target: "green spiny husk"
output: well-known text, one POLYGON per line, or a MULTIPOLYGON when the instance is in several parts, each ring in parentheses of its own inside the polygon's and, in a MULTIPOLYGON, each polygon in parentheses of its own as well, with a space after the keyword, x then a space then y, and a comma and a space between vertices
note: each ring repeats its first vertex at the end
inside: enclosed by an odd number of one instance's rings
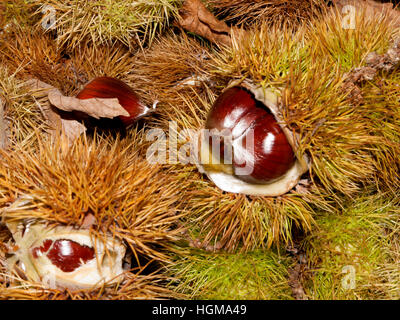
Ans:
MULTIPOLYGON (((56 17, 56 23, 55 27, 57 43, 61 46, 66 46, 73 48, 79 46, 81 42, 90 40, 95 46, 107 43, 119 42, 131 48, 150 42, 154 39, 155 35, 164 30, 169 24, 169 20, 177 15, 178 8, 182 1, 178 0, 146 1, 142 0, 129 1, 119 0, 110 1, 110 0, 90 0, 79 1, 75 0, 61 1, 57 0, 39 1, 33 1, 38 8, 35 14, 41 17, 42 20, 37 24, 37 28, 41 28, 41 23, 48 17, 41 12, 43 6, 50 6, 55 9, 56 17)), ((50 28, 49 32, 54 32, 50 28)))
POLYGON ((361 197, 355 203, 349 203, 340 215, 333 215, 321 214, 316 218, 319 228, 304 240, 303 244, 309 265, 308 276, 309 281, 305 281, 305 289, 308 295, 312 299, 399 299, 399 275, 399 234, 400 212, 398 207, 392 200, 388 200, 381 195, 372 196, 367 194, 361 197), (354 275, 354 282, 349 281, 354 275))
MULTIPOLYGON (((374 114, 383 115, 383 106, 376 105, 376 97, 365 95, 369 100, 361 106, 352 105, 342 87, 346 72, 359 65, 370 51, 378 49, 385 51, 399 30, 382 17, 370 17, 362 20, 363 12, 357 12, 358 29, 339 32, 341 17, 339 13, 333 11, 326 18, 331 27, 322 32, 325 21, 322 17, 301 28, 283 27, 263 25, 257 26, 242 38, 234 39, 232 48, 204 48, 208 57, 203 65, 205 78, 198 84, 181 89, 178 85, 183 78, 175 74, 164 76, 168 81, 168 89, 175 88, 174 100, 169 102, 168 97, 160 103, 160 117, 153 125, 167 130, 169 120, 176 120, 179 128, 199 129, 203 127, 207 112, 219 93, 231 80, 248 78, 264 87, 282 87, 281 109, 285 121, 291 129, 299 135, 299 154, 307 153, 313 162, 309 174, 310 185, 277 198, 258 197, 247 197, 223 193, 201 175, 196 174, 197 169, 193 166, 183 168, 179 165, 173 165, 181 174, 176 176, 178 181, 189 181, 190 188, 185 191, 187 197, 185 210, 192 212, 187 222, 196 226, 196 231, 200 230, 206 243, 218 241, 229 250, 236 249, 241 242, 243 251, 281 241, 287 243, 291 241, 291 230, 294 225, 307 232, 313 227, 313 213, 321 209, 331 213, 338 213, 343 207, 343 203, 365 192, 384 192, 389 189, 393 192, 397 187, 398 145, 396 141, 399 130, 397 118, 386 114, 387 122, 385 130, 374 128, 379 125, 376 120, 371 122, 374 114), (324 50, 338 54, 342 52, 346 59, 340 64, 324 50), (371 26, 380 29, 381 33, 377 40, 369 37, 371 26), (332 37, 337 37, 326 50, 322 43, 332 37), (359 44, 359 49, 350 56, 355 43, 359 44), (317 33, 325 32, 318 43, 317 33)), ((154 70, 167 63, 171 69, 181 61, 190 61, 191 55, 182 50, 182 54, 172 52, 159 63, 157 57, 163 54, 153 51, 148 62, 154 70)), ((395 111, 396 94, 392 88, 385 100, 391 102, 395 111)), ((201 69, 194 70, 186 63, 187 74, 199 75, 201 69)), ((151 73, 144 76, 146 83, 157 83, 151 73)))
POLYGON ((178 292, 188 295, 191 299, 234 300, 264 300, 291 299, 291 292, 288 280, 288 268, 292 263, 289 258, 274 251, 265 251, 259 250, 251 252, 238 254, 218 253, 206 252, 192 249, 188 254, 175 258, 175 264, 171 267, 170 272, 175 275, 178 281, 171 283, 173 289, 178 292))

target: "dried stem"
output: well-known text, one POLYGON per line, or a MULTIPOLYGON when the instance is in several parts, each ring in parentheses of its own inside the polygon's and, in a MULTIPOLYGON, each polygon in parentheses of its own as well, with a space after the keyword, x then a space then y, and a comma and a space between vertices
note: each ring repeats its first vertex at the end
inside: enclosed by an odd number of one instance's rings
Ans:
POLYGON ((5 102, 3 98, 1 96, 0 99, 0 149, 5 149, 7 145, 7 124, 5 118, 5 102))

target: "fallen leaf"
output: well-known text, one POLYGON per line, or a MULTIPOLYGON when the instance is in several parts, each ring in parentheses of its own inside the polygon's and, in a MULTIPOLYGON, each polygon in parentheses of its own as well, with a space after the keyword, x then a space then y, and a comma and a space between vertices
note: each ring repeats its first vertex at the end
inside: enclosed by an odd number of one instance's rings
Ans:
POLYGON ((77 138, 86 131, 86 127, 81 123, 75 120, 65 119, 61 119, 62 127, 62 129, 68 139, 71 141, 75 140, 77 138))
POLYGON ((113 118, 119 116, 129 116, 129 114, 119 103, 118 98, 106 98, 108 99, 100 98, 80 99, 73 97, 69 97, 65 96, 57 89, 53 89, 48 92, 49 102, 56 107, 61 110, 69 112, 74 111, 78 111, 83 112, 96 119, 103 118, 113 118))
POLYGON ((293 297, 297 300, 308 300, 307 294, 306 294, 303 286, 304 278, 305 273, 308 268, 306 255, 298 248, 298 244, 294 244, 287 247, 287 251, 292 254, 294 259, 296 260, 296 264, 288 270, 289 277, 288 278, 289 285, 291 288, 293 297))
MULTIPOLYGON (((81 123, 76 120, 67 119, 63 119, 59 113, 51 105, 49 101, 44 102, 46 103, 40 104, 37 100, 36 102, 48 124, 51 129, 50 134, 55 135, 56 131, 57 132, 63 131, 66 137, 69 141, 73 141, 86 131, 86 127, 81 123)), ((48 95, 48 91, 53 89, 53 87, 39 80, 35 79, 31 79, 26 82, 25 85, 35 92, 42 92, 43 95, 48 95)))
POLYGON ((183 4, 180 10, 180 17, 178 21, 178 25, 187 31, 192 32, 205 38, 214 43, 219 43, 227 45, 231 45, 231 37, 234 30, 227 26, 225 22, 218 20, 205 6, 200 0, 186 0, 183 4))
POLYGON ((67 112, 78 111, 85 113, 90 116, 97 119, 102 118, 113 118, 119 116, 129 116, 129 114, 119 103, 117 98, 92 98, 83 100, 78 98, 65 96, 56 88, 37 79, 31 79, 26 83, 36 90, 42 89, 46 90, 50 103, 56 108, 67 112))

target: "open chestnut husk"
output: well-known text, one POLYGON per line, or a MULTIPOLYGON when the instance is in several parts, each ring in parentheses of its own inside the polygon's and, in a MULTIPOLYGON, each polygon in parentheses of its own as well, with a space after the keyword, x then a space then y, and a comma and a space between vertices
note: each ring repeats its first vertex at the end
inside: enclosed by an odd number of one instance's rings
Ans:
POLYGON ((130 86, 118 79, 110 77, 97 77, 88 83, 78 94, 76 98, 84 100, 84 99, 99 98, 117 98, 119 103, 129 114, 129 116, 120 116, 118 117, 126 127, 130 125, 148 113, 152 110, 142 103, 139 97, 130 86))
POLYGON ((64 226, 49 227, 41 223, 17 223, 12 222, 6 223, 13 236, 15 247, 18 248, 8 260, 8 265, 10 272, 17 269, 22 270, 28 280, 41 283, 46 287, 53 288, 86 289, 117 282, 122 280, 123 270, 122 265, 126 249, 124 245, 118 240, 109 235, 102 235, 100 239, 93 235, 86 229, 76 229, 64 226))
POLYGON ((207 118, 205 128, 200 135, 200 149, 199 156, 201 168, 220 189, 229 192, 251 195, 278 196, 286 193, 298 184, 301 176, 309 170, 309 161, 307 155, 299 155, 295 137, 282 120, 278 107, 278 94, 273 90, 255 86, 249 82, 244 82, 240 84, 234 84, 225 89, 215 102, 210 111, 207 118))

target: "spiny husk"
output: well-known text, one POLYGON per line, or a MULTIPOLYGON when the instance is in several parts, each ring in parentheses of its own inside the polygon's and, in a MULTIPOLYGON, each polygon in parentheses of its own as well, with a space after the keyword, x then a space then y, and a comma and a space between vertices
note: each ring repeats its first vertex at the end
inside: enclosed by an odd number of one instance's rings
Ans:
POLYGON ((32 15, 35 10, 31 0, 4 0, 0 5, 0 30, 7 31, 12 25, 16 25, 27 29, 33 27, 36 22, 37 24, 37 19, 33 18, 32 15))
POLYGON ((63 290, 49 289, 41 285, 31 283, 27 281, 23 277, 16 275, 10 277, 7 273, 6 268, 2 267, 2 262, 0 257, 0 299, 15 300, 108 300, 130 300, 183 298, 183 295, 166 288, 166 284, 172 280, 160 274, 141 275, 139 270, 133 270, 125 276, 126 279, 124 283, 114 287, 106 286, 93 290, 63 290), (18 285, 10 285, 10 283, 18 283, 18 285))
POLYGON ((7 68, 0 66, 0 94, 5 102, 5 121, 7 128, 8 144, 12 145, 17 144, 24 147, 28 150, 32 148, 34 149, 37 143, 38 134, 43 133, 49 129, 45 122, 37 100, 33 97, 22 81, 18 79, 15 73, 13 73, 7 68))
POLYGON ((306 35, 308 41, 313 43, 311 55, 314 59, 331 61, 337 65, 341 71, 346 72, 352 69, 363 65, 365 59, 368 54, 373 51, 381 54, 386 52, 391 41, 400 35, 400 27, 393 22, 385 13, 374 12, 374 16, 365 10, 355 10, 353 19, 346 21, 346 15, 335 9, 328 11, 323 15, 314 19, 309 25, 309 29, 306 35))
MULTIPOLYGON (((282 27, 265 25, 257 26, 245 36, 235 39, 231 48, 216 49, 211 47, 206 51, 213 61, 204 63, 204 80, 198 85, 190 85, 181 91, 176 85, 173 101, 165 103, 155 126, 167 131, 169 120, 177 121, 178 130, 189 128, 197 130, 203 128, 207 114, 216 97, 229 82, 247 78, 266 88, 273 87, 282 89, 281 108, 284 121, 299 137, 299 154, 308 153, 312 163, 307 182, 285 195, 277 198, 259 197, 248 197, 223 193, 202 175, 198 173, 195 166, 171 165, 182 173, 175 177, 178 182, 187 181, 190 187, 183 192, 186 205, 185 210, 192 212, 186 221, 193 225, 205 243, 219 242, 224 249, 233 250, 241 245, 242 251, 265 245, 269 246, 280 241, 287 243, 291 241, 291 231, 294 226, 306 231, 310 231, 314 223, 313 217, 314 211, 323 210, 332 213, 340 211, 345 201, 356 197, 367 189, 371 192, 387 190, 395 178, 390 177, 389 173, 395 172, 398 162, 396 142, 390 141, 400 131, 397 122, 388 114, 385 132, 374 129, 378 121, 371 122, 372 115, 383 107, 374 107, 375 99, 369 101, 369 112, 363 112, 368 106, 354 107, 348 100, 342 86, 346 69, 324 53, 315 33, 325 21, 321 18, 313 20, 309 25, 295 30, 287 26, 282 27)), ((364 52, 358 55, 364 56, 377 47, 388 48, 390 40, 398 30, 382 17, 369 18, 369 24, 360 24, 358 29, 352 31, 344 30, 336 36, 343 37, 334 51, 340 51, 340 47, 350 36, 360 38, 364 52), (377 42, 361 35, 374 24, 383 33, 377 42)), ((183 50, 181 55, 173 51, 164 58, 162 52, 154 52, 151 61, 157 61, 157 55, 165 65, 175 66, 177 61, 186 61, 192 59, 192 55, 183 50)), ((341 15, 336 12, 330 17, 337 26, 341 25, 341 15)), ((166 72, 165 78, 169 87, 178 81, 166 72)), ((182 64, 189 72, 193 73, 191 65, 182 64)), ((386 98, 395 103, 396 94, 386 98)), ((358 60, 354 56, 352 64, 358 60)), ((157 84, 156 78, 150 77, 157 84)))
POLYGON ((140 133, 136 132, 136 137, 122 141, 118 140, 110 141, 100 138, 89 141, 83 136, 70 146, 61 140, 40 139, 37 153, 33 154, 16 145, 11 152, 2 154, 2 166, 0 180, 0 186, 3 196, 1 202, 4 219, 18 220, 32 218, 44 220, 48 222, 80 226, 86 215, 93 214, 96 219, 95 231, 104 233, 108 232, 128 243, 135 252, 166 261, 166 255, 160 250, 156 250, 151 247, 156 243, 163 247, 178 234, 179 230, 173 230, 174 224, 178 222, 179 214, 173 206, 179 200, 178 187, 169 181, 168 175, 161 173, 158 168, 150 165, 138 156, 135 149, 140 133))
POLYGON ((73 88, 76 82, 75 75, 72 68, 68 64, 68 60, 63 57, 63 50, 57 44, 51 36, 40 31, 36 31, 32 29, 26 30, 18 26, 14 26, 8 33, 0 48, 6 66, 21 79, 30 77, 34 77, 40 80, 59 88, 65 92, 70 92, 73 88))
POLYGON ((94 78, 100 76, 106 76, 115 77, 124 80, 132 68, 132 58, 127 48, 120 44, 108 45, 100 45, 94 48, 89 42, 81 43, 80 47, 70 50, 60 47, 51 35, 43 33, 42 31, 29 30, 25 30, 19 27, 15 27, 9 31, 5 40, 0 47, 0 51, 3 53, 4 63, 12 72, 16 72, 19 78, 27 78, 34 77, 55 87, 60 89, 64 94, 69 95, 75 94, 88 82, 94 78))
POLYGON ((178 281, 172 282, 174 291, 186 294, 192 299, 250 300, 263 300, 292 299, 291 294, 291 290, 288 281, 288 268, 291 264, 291 259, 274 251, 265 251, 259 250, 243 254, 211 253, 193 249, 187 254, 176 258, 175 262, 169 271, 175 275, 178 281))
MULTIPOLYGON (((129 73, 134 69, 134 64, 132 54, 127 49, 127 48, 120 44, 107 45, 95 47, 88 43, 82 43, 80 47, 68 52, 71 58, 69 62, 78 78, 78 84, 85 84, 97 77, 105 76, 117 78, 123 81, 126 81, 129 73)), ((78 85, 74 89, 80 89, 78 85)))
POLYGON ((134 57, 132 63, 133 68, 127 78, 131 83, 135 84, 140 95, 150 100, 157 100, 160 102, 157 107, 158 113, 165 119, 169 118, 164 112, 169 110, 166 104, 174 104, 181 92, 190 90, 191 85, 185 84, 192 81, 199 89, 204 88, 203 81, 207 78, 208 74, 207 66, 210 59, 210 47, 205 41, 198 41, 184 34, 180 35, 170 33, 154 41, 153 45, 146 50, 137 52, 134 57))
POLYGON ((376 80, 377 85, 374 83, 368 83, 362 89, 362 93, 365 98, 365 103, 361 106, 360 110, 371 124, 371 130, 374 135, 384 137, 385 143, 375 145, 371 152, 374 156, 375 164, 377 168, 376 175, 380 183, 380 189, 385 190, 390 190, 394 197, 398 200, 398 193, 400 189, 400 133, 399 129, 400 125, 400 92, 399 88, 400 80, 400 75, 398 71, 395 71, 389 75, 381 74, 376 80))
MULTIPOLYGON (((225 193, 218 188, 206 177, 200 173, 197 167, 193 164, 183 165, 185 164, 164 164, 164 168, 173 170, 177 173, 173 177, 178 184, 185 183, 187 187, 182 190, 183 201, 181 205, 184 211, 191 213, 184 219, 203 244, 218 242, 220 247, 230 251, 240 248, 245 251, 259 247, 268 247, 277 242, 289 243, 292 239, 291 234, 293 226, 305 230, 310 230, 313 224, 312 213, 313 209, 310 203, 314 203, 319 200, 310 193, 303 194, 295 191, 280 197, 253 197, 237 194, 225 193)), ((196 130, 203 127, 207 112, 216 96, 208 88, 201 96, 193 89, 192 89, 181 95, 180 101, 176 99, 174 104, 167 104, 163 123, 167 124, 167 118, 176 120, 178 130, 189 129, 196 130)), ((178 144, 178 150, 183 147, 187 140, 180 140, 178 144)), ((324 202, 320 205, 330 210, 329 204, 324 202)), ((167 127, 161 127, 167 131, 167 127)))
MULTIPOLYGON (((283 87, 282 106, 284 120, 300 137, 300 150, 310 154, 312 160, 311 177, 315 185, 322 184, 317 189, 322 192, 327 192, 335 197, 339 194, 350 196, 360 191, 363 186, 377 183, 376 174, 382 168, 375 159, 371 151, 382 145, 388 146, 392 144, 384 135, 371 132, 372 126, 365 113, 349 104, 341 87, 345 71, 344 65, 339 64, 322 50, 323 46, 319 40, 325 38, 318 26, 326 21, 322 18, 316 20, 311 26, 295 33, 289 29, 280 30, 276 28, 272 29, 262 26, 254 31, 249 37, 235 42, 233 48, 219 55, 215 63, 215 69, 218 74, 237 78, 248 77, 264 86, 283 87)), ((328 22, 334 23, 338 31, 336 36, 340 39, 331 51, 343 52, 342 43, 352 43, 351 34, 364 44, 358 47, 363 49, 362 56, 366 56, 371 50, 378 47, 388 48, 390 39, 398 31, 383 17, 368 17, 368 23, 358 25, 358 29, 351 31, 341 28, 341 16, 335 12, 328 22), (361 36, 364 32, 368 33, 363 27, 369 29, 371 24, 383 32, 377 40, 361 36)), ((387 170, 395 165, 393 161, 384 163, 387 170)), ((353 57, 350 62, 357 67, 357 58, 353 57)), ((363 13, 357 12, 358 19, 362 21, 363 13)), ((391 121, 392 125, 397 126, 396 122, 391 121)), ((376 101, 370 100, 370 106, 376 101)))
POLYGON ((270 24, 276 24, 278 25, 283 23, 293 25, 297 25, 308 20, 312 17, 321 12, 326 6, 326 2, 323 0, 292 0, 288 1, 278 0, 273 1, 267 0, 256 1, 246 0, 212 0, 208 2, 208 6, 217 13, 219 17, 227 21, 227 22, 242 26, 247 26, 265 21, 270 24))
POLYGON ((171 18, 176 16, 181 0, 168 0, 156 1, 140 0, 130 1, 118 0, 114 1, 106 0, 93 0, 78 1, 74 0, 62 1, 57 0, 39 1, 34 0, 34 2, 39 8, 35 14, 42 16, 42 20, 36 27, 41 28, 40 23, 47 17, 42 14, 41 9, 47 5, 52 6, 55 10, 57 19, 55 27, 56 33, 56 40, 61 45, 65 45, 71 48, 79 46, 82 41, 91 40, 94 45, 109 43, 119 42, 131 48, 142 45, 146 42, 151 42, 157 33, 165 29, 168 25, 171 18))
POLYGON ((0 180, 2 218, 6 221, 22 221, 32 219, 45 222, 50 225, 70 225, 80 227, 89 213, 95 217, 95 223, 91 228, 91 233, 101 239, 102 235, 108 233, 125 243, 133 258, 139 264, 138 275, 128 273, 128 279, 119 286, 98 291, 88 290, 74 293, 45 290, 32 283, 18 279, 8 289, 5 282, 12 280, 16 275, 3 279, 4 295, 17 298, 97 298, 101 295, 111 299, 149 298, 171 296, 175 295, 161 286, 167 280, 159 270, 153 274, 140 276, 145 266, 140 265, 140 257, 156 261, 162 265, 170 262, 169 251, 175 251, 170 246, 172 242, 178 239, 181 231, 177 224, 183 213, 178 211, 176 203, 180 201, 179 188, 167 173, 161 172, 159 167, 150 165, 138 155, 140 149, 139 142, 143 137, 143 132, 136 131, 128 134, 125 140, 98 136, 91 140, 84 136, 77 140, 72 145, 62 138, 39 138, 37 151, 27 150, 17 144, 8 152, 2 152, 0 180), (19 288, 29 288, 22 293, 19 288))
POLYGON ((345 210, 339 215, 331 215, 321 214, 316 218, 319 228, 303 241, 305 252, 309 265, 308 278, 304 285, 307 295, 312 299, 399 299, 399 290, 398 237, 400 218, 400 211, 393 201, 386 200, 380 195, 366 195, 357 199, 357 203, 349 203, 345 210), (348 280, 354 275, 354 285, 348 280))
MULTIPOLYGON (((328 60, 337 65, 341 74, 348 72, 355 68, 363 66, 369 53, 374 52, 381 54, 385 53, 392 44, 400 35, 400 27, 396 25, 384 14, 368 15, 362 10, 355 13, 354 20, 355 28, 344 29, 339 12, 332 11, 326 16, 315 21, 307 33, 307 39, 313 43, 311 55, 314 60, 328 60)), ((362 116, 362 121, 368 124, 368 134, 376 139, 370 146, 370 152, 373 158, 375 180, 378 180, 377 187, 383 191, 390 190, 395 194, 399 186, 399 143, 398 128, 400 124, 398 103, 399 99, 398 88, 400 80, 396 69, 391 74, 380 72, 373 82, 362 85, 361 90, 364 102, 357 106, 357 110, 362 116)))

